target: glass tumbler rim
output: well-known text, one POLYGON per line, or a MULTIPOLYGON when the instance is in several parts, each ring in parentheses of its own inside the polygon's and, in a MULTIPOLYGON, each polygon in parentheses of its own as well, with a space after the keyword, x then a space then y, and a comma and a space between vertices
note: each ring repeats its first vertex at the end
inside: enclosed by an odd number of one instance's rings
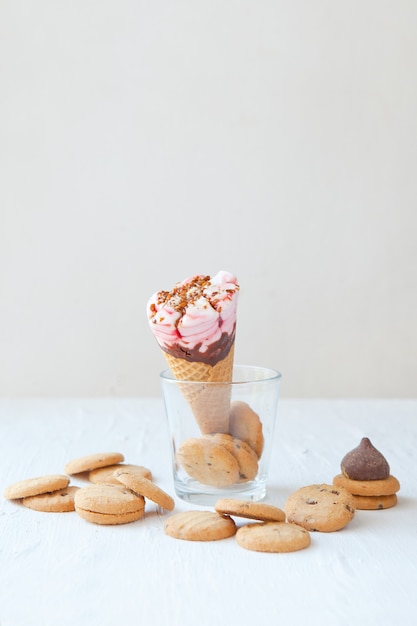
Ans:
POLYGON ((277 370, 273 368, 264 366, 235 364, 233 367, 233 373, 244 370, 253 373, 253 375, 241 380, 223 381, 193 381, 186 379, 177 379, 169 368, 164 370, 159 374, 162 381, 178 383, 185 383, 188 385, 200 385, 204 382, 204 385, 223 385, 238 386, 248 384, 261 384, 272 381, 278 381, 282 378, 282 374, 277 370), (259 376, 260 371, 265 375, 259 376))

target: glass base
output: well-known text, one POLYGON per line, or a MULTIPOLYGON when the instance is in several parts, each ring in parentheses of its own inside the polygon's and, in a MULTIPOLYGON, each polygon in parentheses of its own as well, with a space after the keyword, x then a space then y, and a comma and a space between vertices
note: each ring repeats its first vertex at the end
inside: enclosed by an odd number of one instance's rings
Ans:
POLYGON ((228 487, 217 488, 208 485, 204 485, 192 479, 184 481, 175 480, 175 490, 178 497, 187 502, 203 506, 214 506, 218 499, 223 498, 233 498, 255 502, 263 500, 266 495, 266 482, 252 481, 228 487))

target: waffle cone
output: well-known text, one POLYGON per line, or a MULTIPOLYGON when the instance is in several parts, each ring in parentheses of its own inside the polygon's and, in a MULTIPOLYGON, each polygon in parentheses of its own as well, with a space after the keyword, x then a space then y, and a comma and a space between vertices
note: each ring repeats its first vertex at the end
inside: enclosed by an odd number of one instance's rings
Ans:
POLYGON ((215 383, 232 382, 234 351, 233 344, 226 358, 220 361, 213 366, 199 362, 190 362, 184 359, 174 357, 168 353, 164 353, 169 366, 175 378, 179 380, 198 382, 202 384, 190 385, 180 385, 181 391, 189 404, 202 434, 221 433, 227 433, 229 429, 229 419, 231 395, 231 390, 229 386, 221 385, 206 385, 205 383, 215 383))

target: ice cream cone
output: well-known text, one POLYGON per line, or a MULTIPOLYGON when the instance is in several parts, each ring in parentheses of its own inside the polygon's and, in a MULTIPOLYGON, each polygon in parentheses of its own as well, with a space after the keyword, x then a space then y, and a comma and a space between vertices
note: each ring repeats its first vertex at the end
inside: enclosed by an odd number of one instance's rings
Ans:
POLYGON ((227 356, 213 366, 199 362, 191 362, 181 358, 177 358, 167 353, 163 353, 175 378, 180 381, 191 381, 196 383, 195 385, 179 384, 181 391, 191 408, 194 416, 202 434, 221 433, 228 433, 231 396, 231 390, 229 385, 221 384, 231 382, 232 378, 234 351, 234 346, 232 346, 227 356))
POLYGON ((147 305, 147 313, 150 327, 166 357, 169 366, 175 379, 195 383, 191 384, 178 383, 184 396, 191 407, 202 434, 228 433, 231 392, 230 385, 224 384, 232 382, 232 377, 236 321, 237 300, 239 289, 236 277, 228 272, 220 271, 213 277, 199 274, 177 283, 171 291, 160 291, 153 294, 147 305))

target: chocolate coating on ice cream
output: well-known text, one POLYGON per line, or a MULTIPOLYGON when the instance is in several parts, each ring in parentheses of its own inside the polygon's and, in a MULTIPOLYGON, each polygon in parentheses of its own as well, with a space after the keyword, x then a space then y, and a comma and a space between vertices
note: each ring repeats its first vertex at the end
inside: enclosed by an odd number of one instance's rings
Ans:
POLYGON ((235 340, 235 328, 232 334, 223 333, 220 339, 208 346, 205 352, 201 352, 201 343, 196 345, 194 348, 187 348, 178 343, 177 344, 173 344, 168 348, 162 345, 161 348, 169 354, 177 358, 182 358, 191 362, 199 362, 214 366, 217 362, 226 358, 235 340))
POLYGON ((354 480, 366 481, 369 480, 382 480, 388 478, 390 474, 390 468, 388 463, 384 456, 376 449, 368 438, 364 437, 358 446, 345 455, 341 462, 341 467, 343 475, 347 478, 354 480))

